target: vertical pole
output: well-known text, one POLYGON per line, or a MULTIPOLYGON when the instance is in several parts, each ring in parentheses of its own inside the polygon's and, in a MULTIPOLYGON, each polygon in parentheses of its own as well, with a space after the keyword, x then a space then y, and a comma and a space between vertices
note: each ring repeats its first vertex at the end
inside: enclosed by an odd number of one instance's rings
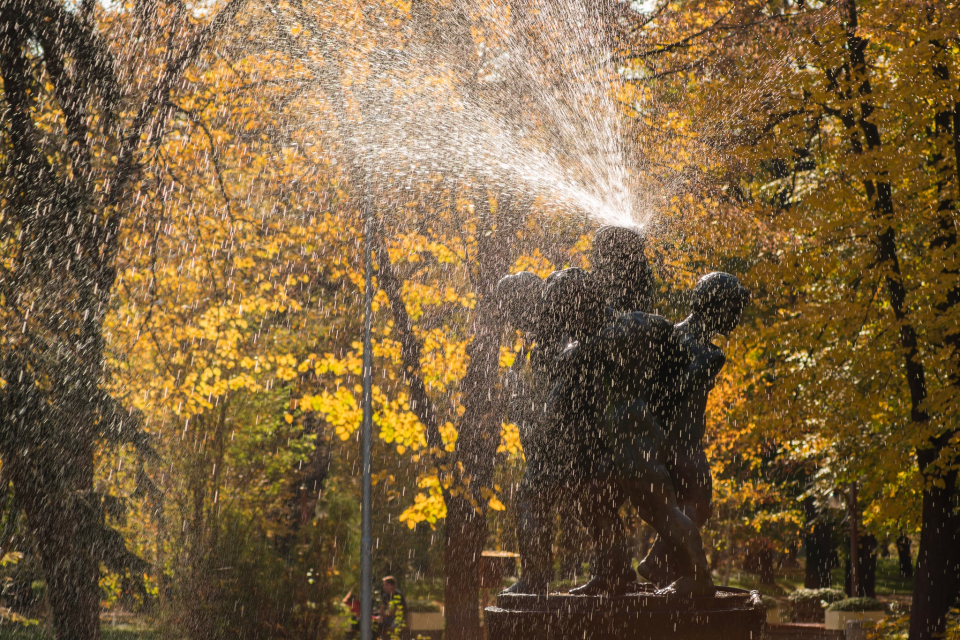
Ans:
POLYGON ((363 349, 362 364, 363 369, 362 386, 362 413, 361 437, 362 457, 361 558, 361 583, 360 640, 372 640, 372 589, 373 585, 372 570, 372 502, 371 493, 372 487, 371 474, 372 418, 372 302, 373 292, 372 288, 373 206, 372 197, 368 184, 365 199, 365 239, 364 244, 365 264, 364 317, 363 349))
POLYGON ((731 519, 728 519, 725 526, 725 536, 726 556, 724 566, 723 585, 729 587, 733 556, 731 530, 731 519))
POLYGON ((858 520, 858 502, 857 487, 856 483, 851 483, 849 493, 850 525, 850 545, 851 567, 851 592, 850 597, 854 598, 859 597, 859 543, 858 520))

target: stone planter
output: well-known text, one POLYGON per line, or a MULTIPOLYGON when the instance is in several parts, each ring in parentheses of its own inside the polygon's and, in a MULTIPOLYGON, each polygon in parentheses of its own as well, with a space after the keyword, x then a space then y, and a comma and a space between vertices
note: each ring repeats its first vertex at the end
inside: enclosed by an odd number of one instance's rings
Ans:
POLYGON ((825 611, 825 628, 829 630, 845 630, 847 621, 855 620, 860 621, 864 620, 878 622, 882 620, 886 617, 886 613, 881 611, 862 611, 858 612, 852 611, 825 611))
POLYGON ((428 631, 436 631, 443 630, 444 626, 444 615, 440 612, 410 612, 408 615, 408 628, 411 632, 428 631))

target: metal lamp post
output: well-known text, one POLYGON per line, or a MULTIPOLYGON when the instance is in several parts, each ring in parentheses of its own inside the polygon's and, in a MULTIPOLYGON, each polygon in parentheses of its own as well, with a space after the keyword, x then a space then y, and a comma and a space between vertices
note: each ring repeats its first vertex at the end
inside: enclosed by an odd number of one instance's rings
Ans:
POLYGON ((360 640, 372 640, 372 512, 371 448, 372 442, 372 306, 373 292, 372 288, 373 212, 373 199, 368 185, 365 201, 364 221, 365 225, 364 233, 365 273, 363 349, 362 366, 362 412, 361 439, 362 456, 361 471, 362 475, 361 536, 361 583, 360 640))

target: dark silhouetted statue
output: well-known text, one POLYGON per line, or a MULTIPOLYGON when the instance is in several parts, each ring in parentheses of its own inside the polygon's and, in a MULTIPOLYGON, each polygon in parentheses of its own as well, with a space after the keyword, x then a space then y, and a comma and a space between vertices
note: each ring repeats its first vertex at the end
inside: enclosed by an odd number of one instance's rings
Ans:
MULTIPOLYGON (((554 272, 544 281, 529 271, 505 277, 498 285, 498 295, 507 318, 524 336, 529 349, 520 354, 506 381, 511 397, 509 419, 518 425, 527 465, 519 490, 519 540, 522 570, 520 581, 509 590, 516 593, 545 593, 552 573, 550 518, 553 504, 560 497, 571 500, 575 513, 595 538, 606 534, 611 518, 619 522, 613 502, 593 480, 599 471, 583 461, 605 463, 610 458, 596 451, 600 436, 599 363, 583 366, 582 358, 574 357, 578 346, 598 334, 603 325, 623 309, 646 308, 650 295, 651 278, 642 236, 626 228, 606 227, 595 233, 592 272, 574 268, 554 272), (579 387, 575 394, 566 390, 579 387)), ((594 572, 609 573, 609 552, 595 554, 594 572)), ((609 551, 610 544, 600 546, 609 551)))
POLYGON ((603 228, 594 236, 593 270, 568 269, 552 273, 544 282, 529 272, 506 277, 497 288, 507 317, 532 346, 527 359, 523 353, 507 381, 512 395, 509 418, 518 424, 528 465, 519 492, 521 579, 507 591, 514 593, 545 593, 551 576, 550 514, 557 500, 568 500, 595 544, 591 580, 570 593, 584 595, 628 593, 635 585, 632 551, 618 510, 628 499, 659 536, 640 568, 640 574, 672 594, 708 595, 714 592, 698 529, 709 518, 712 493, 710 470, 702 448, 707 397, 724 362, 724 354, 711 340, 736 328, 749 296, 734 276, 716 272, 703 277, 691 293, 692 315, 675 326, 659 316, 647 313, 652 280, 641 236, 627 229, 603 228))

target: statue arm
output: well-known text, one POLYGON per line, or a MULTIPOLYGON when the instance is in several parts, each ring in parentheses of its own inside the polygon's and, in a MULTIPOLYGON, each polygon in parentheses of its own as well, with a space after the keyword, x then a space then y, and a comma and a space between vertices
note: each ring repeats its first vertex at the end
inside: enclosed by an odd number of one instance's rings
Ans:
POLYGON ((660 443, 666 440, 666 432, 661 423, 649 408, 645 399, 637 396, 633 401, 615 410, 610 418, 615 430, 621 429, 630 434, 652 436, 656 442, 660 443))
POLYGON ((702 352, 696 355, 692 360, 688 368, 688 378, 696 385, 705 384, 715 379, 725 364, 725 354, 719 348, 713 347, 709 347, 702 352))

